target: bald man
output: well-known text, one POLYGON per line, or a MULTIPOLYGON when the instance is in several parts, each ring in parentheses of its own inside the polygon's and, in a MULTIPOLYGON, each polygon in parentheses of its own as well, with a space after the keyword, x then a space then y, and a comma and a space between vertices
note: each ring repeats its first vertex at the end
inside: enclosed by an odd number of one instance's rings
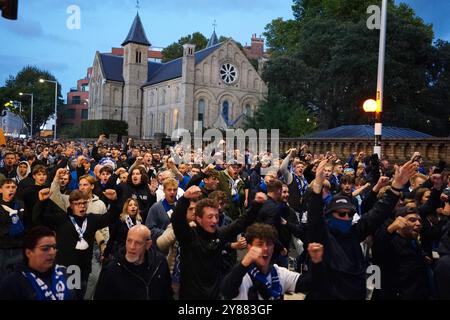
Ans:
POLYGON ((171 280, 168 264, 164 256, 159 253, 152 245, 151 234, 150 230, 144 225, 135 225, 128 232, 126 243, 126 252, 119 254, 119 257, 104 266, 100 274, 94 298, 94 300, 169 300, 173 299, 172 295, 171 280))

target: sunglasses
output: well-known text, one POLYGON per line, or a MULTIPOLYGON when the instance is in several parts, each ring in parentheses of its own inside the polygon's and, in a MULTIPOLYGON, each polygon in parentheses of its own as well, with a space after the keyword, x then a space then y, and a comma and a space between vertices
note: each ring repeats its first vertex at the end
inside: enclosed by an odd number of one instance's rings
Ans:
POLYGON ((336 212, 339 217, 343 218, 347 216, 350 218, 352 218, 354 216, 355 212, 336 212))

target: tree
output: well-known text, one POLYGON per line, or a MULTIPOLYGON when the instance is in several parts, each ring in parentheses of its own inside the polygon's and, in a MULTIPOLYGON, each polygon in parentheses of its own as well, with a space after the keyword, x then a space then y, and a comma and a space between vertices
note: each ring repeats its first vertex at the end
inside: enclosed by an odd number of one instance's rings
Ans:
MULTIPOLYGON (((379 31, 366 28, 366 21, 369 16, 365 11, 372 1, 330 0, 293 0, 293 11, 295 19, 285 21, 281 19, 273 20, 266 28, 265 36, 273 58, 268 63, 263 76, 265 81, 269 84, 269 95, 275 93, 283 98, 283 103, 293 106, 300 105, 317 114, 319 128, 332 128, 343 124, 366 123, 366 117, 361 108, 364 99, 375 98, 377 75, 379 31)), ((405 4, 396 5, 390 0, 388 7, 388 24, 387 33, 383 124, 408 127, 438 135, 448 135, 448 118, 437 117, 436 106, 449 108, 448 82, 448 43, 439 41, 433 46, 433 30, 405 4), (427 124, 423 119, 428 119, 432 125, 427 124)), ((294 110, 285 110, 291 114, 294 110)))
MULTIPOLYGON (((15 100, 21 101, 22 105, 22 114, 17 106, 9 109, 12 112, 18 115, 23 119, 26 126, 30 129, 31 123, 31 101, 29 96, 20 96, 19 92, 34 93, 33 123, 33 133, 38 133, 41 126, 45 124, 49 117, 54 114, 54 101, 55 97, 54 84, 50 83, 39 83, 39 78, 56 81, 56 78, 49 72, 33 66, 26 66, 14 76, 10 76, 5 82, 5 86, 0 88, 0 99, 15 100)), ((58 82, 58 110, 63 104, 61 92, 61 86, 58 82)))
POLYGON ((253 116, 246 117, 244 121, 244 125, 246 129, 279 129, 281 136, 289 137, 290 136, 301 136, 313 132, 316 128, 316 120, 313 114, 309 109, 304 107, 297 103, 291 103, 277 92, 271 92, 269 95, 267 100, 262 103, 253 116))
POLYGON ((205 48, 208 42, 208 40, 204 35, 199 32, 196 32, 191 35, 188 35, 181 38, 178 41, 171 44, 162 50, 163 57, 163 62, 171 61, 171 60, 179 58, 183 56, 183 45, 187 43, 196 44, 196 51, 198 51, 205 48))

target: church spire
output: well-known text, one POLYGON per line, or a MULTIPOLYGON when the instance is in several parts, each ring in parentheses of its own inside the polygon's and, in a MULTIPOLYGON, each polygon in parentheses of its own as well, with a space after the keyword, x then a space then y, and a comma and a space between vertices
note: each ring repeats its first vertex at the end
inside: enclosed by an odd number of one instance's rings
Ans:
POLYGON ((129 32, 126 38, 122 44, 122 46, 124 46, 129 43, 133 43, 151 46, 151 44, 147 38, 140 18, 138 13, 137 13, 129 32))
POLYGON ((218 38, 215 31, 216 25, 217 27, 216 21, 215 19, 213 25, 214 28, 213 32, 208 42, 206 47, 208 48, 213 46, 219 43, 218 38))

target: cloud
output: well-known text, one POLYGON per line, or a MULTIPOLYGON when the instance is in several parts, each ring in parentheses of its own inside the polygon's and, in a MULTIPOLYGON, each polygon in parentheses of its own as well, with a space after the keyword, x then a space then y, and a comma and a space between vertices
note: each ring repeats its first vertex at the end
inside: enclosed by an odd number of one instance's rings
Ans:
POLYGON ((69 64, 62 62, 50 61, 34 57, 30 57, 14 55, 0 54, 0 86, 11 75, 16 75, 20 70, 26 66, 30 65, 38 67, 40 69, 48 70, 52 73, 57 72, 61 72, 69 70, 69 64))
POLYGON ((8 31, 14 35, 19 36, 26 39, 33 39, 46 40, 54 43, 68 45, 66 44, 75 45, 81 45, 81 41, 79 41, 73 38, 66 38, 62 36, 56 34, 50 33, 45 32, 40 22, 35 20, 21 18, 20 19, 12 22, 3 20, 0 24, 0 28, 4 25, 4 29, 8 31))
POLYGON ((13 21, 7 20, 9 21, 3 21, 2 26, 7 30, 13 34, 18 35, 22 37, 29 38, 39 38, 44 34, 43 29, 40 22, 32 20, 19 20, 13 21))

